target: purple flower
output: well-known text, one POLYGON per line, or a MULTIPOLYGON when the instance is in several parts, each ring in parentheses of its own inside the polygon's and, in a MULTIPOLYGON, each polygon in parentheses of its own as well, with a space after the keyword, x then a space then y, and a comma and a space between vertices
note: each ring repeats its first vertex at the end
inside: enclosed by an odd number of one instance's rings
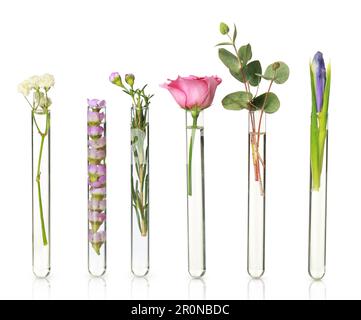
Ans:
POLYGON ((90 222, 97 223, 103 223, 106 219, 106 215, 104 213, 100 213, 96 211, 90 211, 88 215, 88 219, 90 222))
POLYGON ((91 181, 91 179, 89 179, 89 186, 93 187, 94 188, 99 188, 104 186, 106 182, 106 178, 104 174, 103 176, 101 176, 94 181, 91 181))
POLYGON ((100 212, 105 211, 106 207, 106 200, 99 200, 93 199, 89 201, 88 206, 89 210, 93 211, 97 211, 100 212))
POLYGON ((91 232, 93 231, 89 230, 89 235, 88 233, 89 238, 89 242, 97 244, 102 243, 104 243, 106 240, 106 235, 105 231, 95 232, 91 232))
POLYGON ((98 109, 102 108, 106 106, 106 102, 105 100, 93 99, 88 99, 87 102, 88 100, 88 105, 93 108, 98 109))
POLYGON ((89 174, 94 175, 97 173, 97 168, 98 166, 94 164, 90 164, 89 166, 88 164, 88 172, 89 174))
POLYGON ((88 111, 88 123, 95 125, 97 125, 103 121, 105 117, 105 114, 103 113, 92 111, 88 111))
POLYGON ((89 146, 96 149, 104 148, 106 144, 106 140, 105 137, 101 137, 101 138, 94 140, 89 140, 88 143, 89 146))
POLYGON ((99 137, 103 134, 104 130, 104 128, 100 126, 88 126, 88 135, 91 137, 99 137))
POLYGON ((106 165, 98 165, 97 168, 97 174, 101 176, 106 174, 106 165))
POLYGON ((88 182, 89 186, 95 188, 99 188, 104 186, 106 182, 106 166, 104 165, 98 164, 100 165, 94 164, 90 164, 88 167, 88 173, 89 177, 88 182))
POLYGON ((99 165, 91 164, 88 166, 88 170, 89 174, 94 175, 101 176, 106 174, 106 166, 104 165, 99 165))
POLYGON ((113 72, 109 77, 109 81, 114 84, 120 87, 124 88, 120 74, 117 72, 113 72))
POLYGON ((89 149, 88 152, 88 159, 91 161, 100 161, 104 159, 106 154, 104 150, 98 149, 89 149))
POLYGON ((321 52, 317 52, 313 58, 312 67, 315 81, 316 99, 317 112, 321 112, 322 110, 324 93, 326 81, 326 69, 323 57, 323 55, 321 52))

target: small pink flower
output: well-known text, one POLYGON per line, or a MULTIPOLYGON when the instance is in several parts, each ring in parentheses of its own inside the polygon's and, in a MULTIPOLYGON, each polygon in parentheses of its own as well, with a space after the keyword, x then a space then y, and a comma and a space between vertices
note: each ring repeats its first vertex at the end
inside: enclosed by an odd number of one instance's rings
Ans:
POLYGON ((222 81, 219 77, 215 76, 207 77, 195 77, 197 76, 182 77, 178 76, 177 80, 168 80, 171 81, 160 86, 163 88, 168 89, 181 108, 187 109, 191 109, 196 108, 203 109, 207 108, 212 104, 215 94, 216 88, 222 81))
POLYGON ((114 72, 110 74, 109 79, 110 82, 120 87, 124 88, 124 86, 122 82, 122 79, 119 73, 118 72, 114 72))
POLYGON ((101 164, 98 165, 92 164, 88 166, 88 170, 89 174, 95 175, 99 176, 107 174, 106 173, 106 166, 101 164))
POLYGON ((101 123, 104 119, 105 118, 105 114, 100 112, 90 111, 88 111, 88 123, 97 124, 101 123))
POLYGON ((99 137, 103 134, 104 130, 104 128, 100 126, 88 126, 88 135, 91 137, 99 137))
POLYGON ((106 165, 98 165, 97 168, 97 173, 100 177, 101 176, 106 174, 106 165))
POLYGON ((94 232, 90 230, 89 231, 89 235, 88 233, 89 241, 90 242, 93 244, 95 243, 96 244, 104 243, 106 240, 106 235, 105 231, 94 232))
POLYGON ((93 188, 100 188, 106 185, 106 165, 100 164, 90 164, 88 167, 88 173, 89 177, 88 182, 89 186, 93 188))
POLYGON ((103 223, 106 219, 106 215, 104 213, 100 213, 96 211, 90 211, 88 215, 88 219, 90 222, 97 223, 103 223))
POLYGON ((102 108, 106 106, 106 102, 105 100, 93 99, 88 99, 87 102, 88 100, 88 105, 93 108, 98 109, 102 108))
POLYGON ((104 148, 106 144, 106 139, 105 137, 101 137, 101 138, 94 140, 89 140, 88 143, 89 147, 91 147, 97 149, 104 148))
POLYGON ((93 211, 97 211, 101 212, 105 210, 106 208, 106 200, 97 200, 93 199, 89 201, 88 206, 89 210, 93 211))
POLYGON ((98 161, 105 159, 106 154, 104 150, 100 149, 89 149, 88 152, 88 158, 89 160, 98 161))
POLYGON ((106 183, 106 178, 104 174, 103 176, 101 176, 94 181, 91 181, 89 178, 89 186, 93 188, 99 188, 103 187, 106 183))

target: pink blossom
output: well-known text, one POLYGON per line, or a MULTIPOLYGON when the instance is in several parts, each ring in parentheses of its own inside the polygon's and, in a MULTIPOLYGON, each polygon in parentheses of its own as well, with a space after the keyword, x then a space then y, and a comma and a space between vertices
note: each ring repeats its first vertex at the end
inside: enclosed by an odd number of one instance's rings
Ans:
POLYGON ((177 80, 168 80, 171 81, 160 86, 166 89, 167 88, 181 108, 187 109, 191 109, 196 108, 203 109, 207 108, 212 104, 215 94, 216 88, 222 81, 219 77, 215 76, 207 77, 199 77, 195 76, 183 77, 178 76, 177 80))
POLYGON ((88 126, 88 135, 92 137, 99 137, 103 134, 104 130, 104 128, 100 126, 88 126))
POLYGON ((106 240, 106 235, 105 231, 94 232, 90 230, 89 231, 88 236, 89 238, 89 242, 97 244, 102 243, 104 243, 106 240))
POLYGON ((101 176, 94 181, 91 181, 89 178, 89 186, 93 188, 99 188, 104 186, 106 182, 106 178, 103 174, 103 176, 101 176))
POLYGON ((94 140, 89 140, 88 143, 89 146, 96 149, 104 148, 106 144, 106 139, 105 137, 101 137, 101 138, 94 140))
POLYGON ((106 216, 105 213, 100 213, 96 211, 90 211, 88 215, 88 219, 90 222, 97 223, 102 223, 106 220, 106 216))
POLYGON ((88 105, 93 108, 98 109, 102 108, 106 106, 106 102, 105 100, 93 99, 88 99, 87 102, 88 100, 88 105))
POLYGON ((88 123, 92 123, 97 124, 101 123, 105 118, 105 114, 100 112, 92 111, 88 111, 88 123))
POLYGON ((89 160, 98 161, 105 159, 105 155, 106 155, 105 151, 100 149, 89 149, 88 152, 88 158, 89 160))
POLYGON ((98 176, 105 175, 106 171, 106 166, 102 164, 97 165, 95 164, 91 164, 88 166, 88 170, 89 174, 96 175, 98 176))
POLYGON ((101 212, 105 210, 106 208, 106 200, 97 200, 93 199, 89 201, 88 206, 89 210, 94 211, 99 211, 101 212))

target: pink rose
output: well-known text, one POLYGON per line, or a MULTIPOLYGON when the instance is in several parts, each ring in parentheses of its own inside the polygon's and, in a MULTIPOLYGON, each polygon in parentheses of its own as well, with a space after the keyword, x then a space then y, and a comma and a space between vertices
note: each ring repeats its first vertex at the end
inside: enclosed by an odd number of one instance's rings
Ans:
POLYGON ((216 76, 206 77, 195 77, 197 76, 182 77, 178 76, 177 80, 168 80, 171 81, 160 86, 163 88, 168 89, 181 108, 188 109, 198 108, 203 109, 208 108, 212 104, 217 86, 223 81, 216 76))

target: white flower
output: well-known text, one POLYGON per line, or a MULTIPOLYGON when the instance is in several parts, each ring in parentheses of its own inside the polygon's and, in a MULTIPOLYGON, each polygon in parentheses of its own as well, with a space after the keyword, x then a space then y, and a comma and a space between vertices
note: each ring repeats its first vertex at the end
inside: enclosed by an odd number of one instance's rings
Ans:
POLYGON ((26 80, 24 81, 18 85, 18 92, 24 95, 25 97, 28 96, 32 88, 31 89, 31 85, 29 81, 30 80, 26 80))
POLYGON ((28 79, 29 83, 30 81, 31 88, 36 89, 40 87, 41 77, 40 77, 36 75, 33 76, 28 79))
POLYGON ((54 86, 55 82, 54 76, 50 74, 44 74, 44 75, 40 77, 39 86, 45 88, 50 88, 54 86))

